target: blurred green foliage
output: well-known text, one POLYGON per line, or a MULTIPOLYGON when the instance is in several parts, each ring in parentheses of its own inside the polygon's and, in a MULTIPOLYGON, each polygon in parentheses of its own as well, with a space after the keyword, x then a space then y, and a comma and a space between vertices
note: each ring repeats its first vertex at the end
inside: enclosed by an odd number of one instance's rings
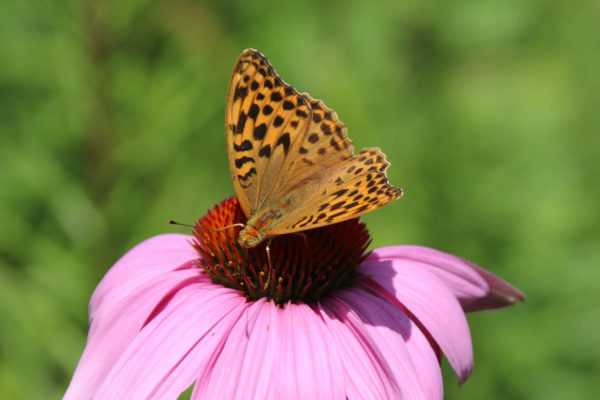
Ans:
POLYGON ((233 194, 225 153, 224 104, 232 67, 243 48, 254 47, 266 54, 284 79, 336 109, 357 147, 380 146, 389 157, 391 181, 405 189, 405 198, 365 217, 376 246, 404 243, 426 245, 470 259, 515 284, 529 296, 527 302, 508 310, 470 315, 476 362, 472 377, 461 389, 445 364, 447 399, 593 399, 600 390, 600 217, 600 110, 600 3, 592 1, 497 0, 440 2, 424 1, 341 1, 323 2, 148 0, 64 1, 0 1, 0 392, 5 399, 43 399, 61 397, 84 347, 87 330, 87 300, 104 273, 128 249, 146 237, 177 230, 165 223, 170 218, 191 223, 215 203, 233 194))

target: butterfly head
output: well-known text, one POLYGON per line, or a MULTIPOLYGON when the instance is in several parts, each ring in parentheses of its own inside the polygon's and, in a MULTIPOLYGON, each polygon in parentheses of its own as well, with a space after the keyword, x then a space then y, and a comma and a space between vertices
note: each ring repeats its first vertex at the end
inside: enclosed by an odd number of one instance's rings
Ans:
POLYGON ((263 239, 264 235, 251 225, 246 225, 243 230, 239 232, 238 239, 238 243, 242 246, 248 248, 253 248, 257 246, 263 239))

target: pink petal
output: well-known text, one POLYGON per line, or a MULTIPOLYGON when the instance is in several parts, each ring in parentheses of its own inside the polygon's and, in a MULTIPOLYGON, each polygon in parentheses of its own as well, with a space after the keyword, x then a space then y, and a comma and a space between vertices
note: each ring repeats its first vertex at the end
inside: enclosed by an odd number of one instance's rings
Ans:
POLYGON ((94 318, 96 312, 99 307, 107 307, 112 308, 137 285, 141 286, 146 282, 156 277, 177 269, 184 264, 199 258, 197 253, 189 243, 192 237, 180 234, 164 234, 147 239, 133 248, 117 261, 104 277, 92 295, 89 309, 90 319, 94 318))
POLYGON ((406 309, 424 328, 433 338, 443 351, 459 378, 459 382, 463 383, 470 375, 473 363, 472 344, 468 325, 463 311, 456 298, 442 281, 430 272, 411 260, 399 259, 392 259, 385 261, 379 261, 374 257, 369 257, 358 269, 359 273, 372 277, 362 281, 364 287, 370 287, 372 291, 406 309))
POLYGON ((200 374, 214 363, 233 326, 246 307, 246 300, 236 291, 214 285, 209 287, 204 284, 186 286, 176 293, 164 310, 145 326, 124 352, 107 376, 94 398, 99 399, 118 399, 123 398, 140 399, 144 398, 163 399, 173 399, 190 386, 200 374))
POLYGON ((260 300, 251 305, 240 319, 232 331, 210 375, 200 380, 195 387, 193 398, 255 399, 339 399, 345 397, 343 376, 339 359, 332 338, 320 316, 305 304, 287 304, 281 308, 272 303, 260 300))
POLYGON ((188 235, 162 235, 145 241, 123 256, 107 274, 95 292, 91 302, 90 311, 94 316, 91 323, 87 344, 64 399, 91 397, 87 394, 95 392, 110 369, 142 327, 157 304, 170 290, 186 283, 191 278, 204 279, 197 269, 174 270, 182 264, 197 257, 197 253, 189 251, 188 235), (172 270, 171 274, 159 272, 172 270), (153 274, 148 273, 145 268, 149 269, 153 274))
POLYGON ((373 341, 373 346, 377 346, 394 376, 400 384, 403 394, 403 398, 436 399, 443 399, 443 385, 441 371, 438 358, 429 341, 414 322, 400 309, 388 301, 357 288, 336 291, 336 296, 345 302, 357 315, 364 324, 364 328, 373 341))
POLYGON ((513 304, 518 300, 525 301, 525 295, 519 290, 488 271, 464 259, 426 247, 404 245, 386 247, 375 250, 370 256, 369 260, 382 260, 380 261, 399 259, 411 261, 429 270, 438 276, 450 289, 459 300, 464 310, 470 312, 504 307, 513 304))
POLYGON ((308 398, 329 399, 338 399, 344 396, 344 383, 341 366, 341 362, 335 348, 333 338, 328 330, 321 317, 306 304, 295 304, 287 303, 283 309, 277 309, 278 327, 279 333, 273 331, 271 341, 281 358, 278 363, 283 367, 283 371, 290 371, 295 372, 295 376, 285 374, 278 374, 274 376, 274 383, 275 399, 304 399, 308 398))
POLYGON ((258 330, 267 330, 270 325, 270 314, 264 307, 265 299, 260 299, 254 302, 250 302, 233 327, 220 353, 213 366, 200 374, 193 391, 192 399, 200 399, 223 398, 231 399, 248 398, 258 398, 267 399, 273 397, 267 395, 270 382, 272 364, 269 360, 275 356, 269 352, 267 336, 258 330))
POLYGON ((167 292, 194 277, 199 280, 197 271, 187 270, 173 272, 160 279, 155 279, 141 286, 127 297, 120 300, 112 309, 106 308, 97 314, 91 325, 88 337, 88 342, 74 374, 64 399, 71 399, 90 398, 96 391, 112 367, 126 348, 139 332, 158 302, 167 292))
POLYGON ((330 298, 318 305, 321 314, 334 338, 337 351, 340 356, 344 371, 346 386, 346 398, 355 400, 364 399, 393 399, 402 398, 400 383, 396 381, 394 375, 390 372, 391 366, 387 364, 385 357, 374 343, 360 318, 342 301, 335 298, 330 298))

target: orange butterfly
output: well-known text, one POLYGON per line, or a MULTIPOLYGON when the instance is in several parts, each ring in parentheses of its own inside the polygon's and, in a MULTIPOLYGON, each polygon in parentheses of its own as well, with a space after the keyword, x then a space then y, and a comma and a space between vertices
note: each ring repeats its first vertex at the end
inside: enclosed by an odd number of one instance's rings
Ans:
POLYGON ((348 138, 346 127, 338 118, 334 111, 305 93, 300 94, 291 86, 282 81, 264 55, 253 49, 247 49, 242 53, 235 66, 229 88, 226 109, 226 134, 230 171, 236 194, 248 221, 238 237, 239 244, 245 247, 255 247, 266 238, 310 229, 336 223, 356 217, 384 206, 402 196, 402 189, 390 185, 385 172, 389 165, 379 148, 367 148, 354 155, 352 141, 348 138))

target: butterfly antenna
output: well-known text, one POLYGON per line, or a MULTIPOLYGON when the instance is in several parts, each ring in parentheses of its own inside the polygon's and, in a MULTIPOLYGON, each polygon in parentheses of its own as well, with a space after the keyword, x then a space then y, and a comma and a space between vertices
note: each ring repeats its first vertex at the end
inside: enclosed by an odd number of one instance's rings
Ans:
POLYGON ((187 224, 177 222, 177 221, 172 220, 168 220, 168 223, 171 224, 176 225, 183 226, 195 229, 195 226, 187 224))
POLYGON ((229 228, 234 227, 243 227, 246 226, 242 223, 237 223, 225 226, 225 227, 214 229, 203 227, 199 225, 195 226, 187 224, 177 222, 173 220, 168 220, 168 223, 171 224, 176 225, 183 226, 195 229, 198 228, 210 231, 217 232, 223 231, 229 228))

